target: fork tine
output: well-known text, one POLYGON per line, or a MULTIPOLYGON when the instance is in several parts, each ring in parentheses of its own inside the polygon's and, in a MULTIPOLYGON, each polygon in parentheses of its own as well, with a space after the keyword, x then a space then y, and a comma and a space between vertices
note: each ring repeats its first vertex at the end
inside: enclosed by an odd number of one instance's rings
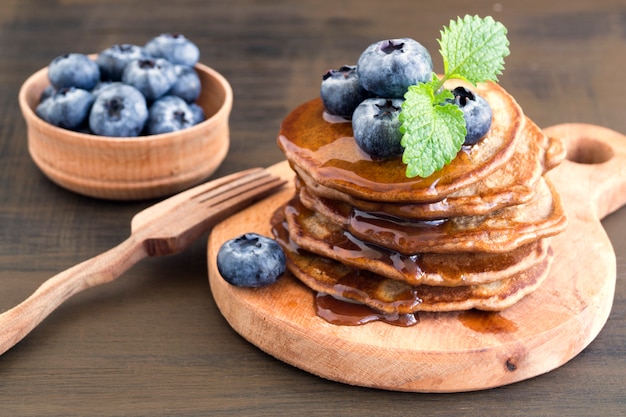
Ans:
POLYGON ((213 206, 237 196, 237 195, 271 182, 280 181, 280 178, 273 176, 267 171, 253 172, 249 175, 239 178, 234 181, 214 189, 208 190, 196 196, 197 201, 201 203, 210 202, 209 206, 213 206))
POLYGON ((149 256, 158 256, 180 252, 213 226, 233 213, 242 209, 254 202, 263 198, 287 182, 287 181, 266 172, 258 171, 232 181, 199 193, 185 201, 192 204, 181 204, 170 207, 170 212, 175 211, 177 215, 162 214, 170 220, 166 223, 157 221, 160 230, 152 230, 150 236, 145 239, 144 245, 149 256))
POLYGON ((190 206, 189 217, 197 217, 197 228, 201 233, 207 230, 212 226, 235 212, 240 210, 249 205, 254 201, 259 200, 263 198, 287 182, 287 181, 264 172, 264 175, 256 175, 253 181, 246 182, 242 181, 234 188, 216 190, 214 195, 210 198, 201 199, 195 209, 190 206))
POLYGON ((230 190, 220 195, 220 198, 215 198, 208 200, 203 203, 212 211, 219 212, 227 208, 231 209, 225 211, 225 217, 235 212, 240 210, 249 205, 251 201, 260 200, 281 186, 287 183, 287 181, 276 177, 268 176, 260 181, 250 182, 236 189, 230 190))
POLYGON ((209 196, 220 193, 224 188, 235 187, 253 180, 260 176, 265 176, 270 175, 264 168, 252 168, 247 170, 237 172, 197 186, 186 191, 184 194, 187 194, 188 199, 200 199, 204 196, 209 196))
POLYGON ((198 196, 229 184, 239 179, 266 171, 262 168, 253 168, 234 173, 196 186, 190 189, 186 190, 146 208, 134 216, 131 221, 131 230, 135 231, 148 225, 165 213, 176 209, 179 205, 184 204, 198 196))

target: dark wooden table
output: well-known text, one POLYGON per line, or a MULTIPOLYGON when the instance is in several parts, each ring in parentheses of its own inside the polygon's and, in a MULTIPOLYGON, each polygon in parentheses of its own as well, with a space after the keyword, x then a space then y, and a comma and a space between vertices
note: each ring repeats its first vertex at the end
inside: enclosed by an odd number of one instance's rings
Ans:
MULTIPOLYGON (((436 39, 442 26, 460 14, 492 15, 508 27, 512 50, 501 82, 537 124, 543 127, 563 122, 595 123, 626 134, 626 84, 622 80, 626 66, 626 5, 623 0, 489 1, 321 1, 141 0, 129 2, 5 0, 0 3, 0 312, 27 297, 43 280, 68 267, 112 247, 127 236, 131 215, 152 202, 109 202, 86 198, 63 190, 46 179, 28 158, 25 126, 16 102, 19 86, 27 76, 65 52, 95 52, 121 42, 142 44, 158 33, 178 31, 195 41, 202 51, 201 61, 223 73, 231 81, 235 96, 231 122, 231 151, 216 177, 252 166, 268 166, 283 159, 274 142, 281 119, 296 105, 317 95, 322 72, 329 68, 355 62, 364 46, 384 38, 410 36, 422 42, 433 54, 436 69, 442 70, 436 39)), ((78 294, 55 312, 23 341, 0 357, 0 416, 192 416, 209 415, 406 416, 410 415, 615 416, 626 414, 626 235, 626 210, 609 215, 603 222, 617 252, 617 286, 612 314, 598 338, 576 358, 553 372, 526 381, 488 391, 457 394, 424 394, 391 392, 348 386, 318 378, 278 361, 246 342, 229 327, 216 308, 207 281, 205 236, 185 253, 168 258, 144 260, 114 283, 78 294)))

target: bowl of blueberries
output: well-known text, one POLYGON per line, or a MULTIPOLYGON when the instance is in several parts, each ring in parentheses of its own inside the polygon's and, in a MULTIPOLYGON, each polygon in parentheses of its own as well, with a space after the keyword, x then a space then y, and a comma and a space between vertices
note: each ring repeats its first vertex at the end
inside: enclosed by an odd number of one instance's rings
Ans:
POLYGON ((229 146, 229 118, 232 107, 233 94, 229 82, 215 70, 200 63, 198 47, 182 34, 164 33, 149 40, 145 45, 117 44, 95 54, 68 53, 54 58, 49 65, 29 77, 20 88, 19 102, 27 127, 29 153, 38 168, 55 183, 71 191, 91 197, 114 200, 144 200, 170 195, 202 182, 218 168, 226 156, 229 146))

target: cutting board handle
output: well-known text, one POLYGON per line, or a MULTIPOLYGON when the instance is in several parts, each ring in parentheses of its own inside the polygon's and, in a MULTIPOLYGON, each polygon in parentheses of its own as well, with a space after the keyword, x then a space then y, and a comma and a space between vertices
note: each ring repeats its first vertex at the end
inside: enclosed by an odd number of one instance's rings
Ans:
POLYGON ((552 171, 560 171, 556 173, 551 171, 548 175, 557 185, 561 193, 569 193, 574 197, 568 201, 580 201, 580 205, 576 207, 570 207, 570 215, 590 216, 599 220, 626 204, 626 136, 613 130, 596 125, 577 123, 568 123, 552 126, 542 130, 550 137, 557 137, 565 140, 567 151, 566 160, 552 171))

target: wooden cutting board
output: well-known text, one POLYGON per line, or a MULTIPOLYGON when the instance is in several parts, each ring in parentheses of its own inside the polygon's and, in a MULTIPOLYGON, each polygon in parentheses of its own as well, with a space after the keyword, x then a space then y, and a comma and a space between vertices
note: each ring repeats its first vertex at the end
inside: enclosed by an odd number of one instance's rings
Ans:
MULTIPOLYGON (((314 310, 314 294, 288 274, 272 286, 260 289, 244 289, 231 286, 220 277, 215 264, 216 252, 224 241, 247 232, 256 232, 271 237, 269 219, 275 209, 293 195, 293 185, 288 186, 279 193, 233 216, 214 228, 208 242, 209 280, 214 298, 223 316, 240 335, 270 355, 318 376, 348 384, 391 390, 423 392, 457 392, 491 388, 534 377, 559 367, 577 355, 598 335, 610 313, 616 281, 616 260, 613 248, 600 222, 603 217, 626 203, 626 137, 614 131, 592 125, 566 124, 545 129, 548 135, 565 138, 568 148, 568 159, 549 174, 560 193, 569 218, 568 230, 552 240, 555 258, 550 275, 541 288, 512 307, 500 313, 419 313, 419 324, 407 328, 376 322, 360 326, 342 326, 330 324, 317 316, 314 310)), ((271 167, 271 171, 291 180, 294 176, 287 163, 283 162, 271 167)))

